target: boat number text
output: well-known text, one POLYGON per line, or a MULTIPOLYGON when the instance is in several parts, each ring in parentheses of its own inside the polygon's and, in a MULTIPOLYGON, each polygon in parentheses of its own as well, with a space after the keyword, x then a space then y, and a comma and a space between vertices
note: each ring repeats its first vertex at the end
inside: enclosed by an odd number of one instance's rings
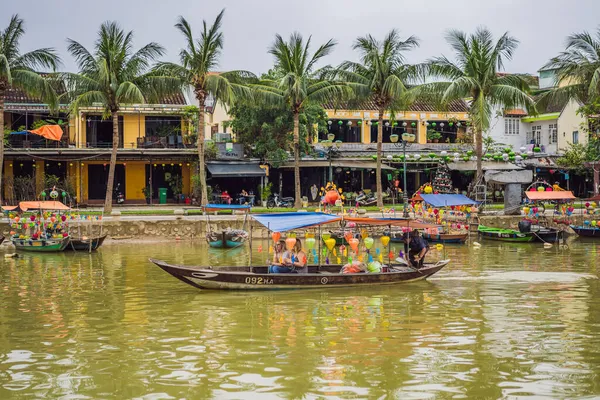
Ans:
POLYGON ((260 277, 249 277, 245 278, 245 283, 248 284, 256 284, 260 285, 261 284, 268 285, 273 284, 273 279, 266 278, 260 277))

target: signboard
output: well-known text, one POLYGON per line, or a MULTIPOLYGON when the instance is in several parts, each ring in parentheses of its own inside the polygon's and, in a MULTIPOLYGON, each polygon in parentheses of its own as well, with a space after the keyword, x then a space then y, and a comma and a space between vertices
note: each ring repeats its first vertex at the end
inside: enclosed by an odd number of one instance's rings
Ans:
POLYGON ((244 158, 243 149, 243 145, 236 143, 215 143, 217 150, 217 160, 240 160, 244 158))

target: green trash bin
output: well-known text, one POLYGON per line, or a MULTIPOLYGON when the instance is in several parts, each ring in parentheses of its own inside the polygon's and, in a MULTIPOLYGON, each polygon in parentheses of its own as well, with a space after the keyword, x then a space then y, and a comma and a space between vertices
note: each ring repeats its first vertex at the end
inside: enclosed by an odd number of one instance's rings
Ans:
POLYGON ((159 188, 158 190, 159 204, 166 204, 167 200, 167 188, 159 188))

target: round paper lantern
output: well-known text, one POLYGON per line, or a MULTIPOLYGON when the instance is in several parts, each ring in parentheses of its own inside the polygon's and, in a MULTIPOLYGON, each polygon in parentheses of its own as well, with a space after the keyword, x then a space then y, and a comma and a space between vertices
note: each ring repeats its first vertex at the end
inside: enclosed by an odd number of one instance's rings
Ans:
POLYGON ((61 216, 61 221, 65 222, 66 220, 66 216, 64 215, 61 216))
POLYGON ((35 221, 36 218, 35 215, 31 215, 30 218, 31 221, 35 221))
POLYGON ((431 194, 433 192, 433 188, 431 186, 427 185, 424 189, 424 192, 427 194, 431 194))
POLYGON ((306 238, 305 241, 306 245, 308 250, 312 250, 315 247, 316 241, 314 238, 306 238))
POLYGON ((530 208, 528 207, 523 207, 523 211, 526 215, 529 214, 530 208))
POLYGON ((341 121, 338 121, 338 125, 341 125, 339 126, 343 125, 343 121, 339 120, 341 121))
POLYGON ((588 202, 586 202, 585 205, 586 208, 590 207, 590 203, 588 202))
POLYGON ((381 236, 380 240, 383 246, 387 246, 388 245, 390 241, 390 237, 388 236, 381 236))
POLYGON ((591 225, 595 227, 597 226, 597 221, 595 220, 591 222, 591 225))
POLYGON ((374 242, 373 238, 369 237, 368 237, 364 239, 365 247, 369 250, 371 249, 374 243, 374 242))
POLYGON ((322 233, 321 237, 324 242, 331 238, 331 234, 329 233, 322 233))
POLYGON ((324 203, 326 204, 335 205, 336 201, 341 198, 338 192, 334 190, 331 190, 327 192, 324 198, 324 203))
POLYGON ((349 243, 349 240, 353 238, 353 236, 352 232, 346 232, 344 235, 345 240, 349 243))
POLYGON ((545 190, 548 192, 553 191, 552 187, 547 187, 545 190))
POLYGON ((412 122, 411 125, 411 127, 416 127, 416 123, 414 122, 412 122))
POLYGON ((281 236, 281 233, 279 232, 273 232, 271 236, 274 243, 276 243, 280 240, 281 236))
POLYGON ((532 188, 531 187, 529 191, 531 192, 534 192, 538 190, 534 187, 533 187, 532 188))
POLYGON ((291 251, 296 243, 296 238, 290 237, 289 237, 285 239, 286 247, 287 249, 291 251))
POLYGON ((53 215, 50 219, 52 223, 55 223, 56 221, 56 219, 53 215))
POLYGON ((352 238, 348 240, 348 242, 351 248, 354 252, 358 252, 359 239, 355 238, 352 238))
POLYGON ((545 191, 545 188, 541 186, 537 188, 537 191, 541 192, 545 191))
POLYGON ((586 220, 584 221, 584 225, 590 225, 590 221, 586 220))

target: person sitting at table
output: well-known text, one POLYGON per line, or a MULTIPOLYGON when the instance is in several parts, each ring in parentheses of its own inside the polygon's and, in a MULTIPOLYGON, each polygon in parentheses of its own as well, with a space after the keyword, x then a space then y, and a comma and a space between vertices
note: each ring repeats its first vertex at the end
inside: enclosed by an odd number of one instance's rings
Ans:
POLYGON ((224 190, 221 195, 221 197, 224 203, 228 204, 232 204, 231 203, 232 198, 231 197, 227 191, 228 190, 224 190))
POLYGON ((242 189, 239 196, 238 200, 240 205, 242 205, 246 203, 247 201, 247 197, 249 196, 247 191, 244 190, 246 189, 242 189))
POLYGON ((275 244, 271 266, 269 266, 268 271, 270 273, 290 273, 294 271, 292 267, 286 266, 284 258, 287 252, 284 252, 285 246, 285 240, 281 240, 275 244))

